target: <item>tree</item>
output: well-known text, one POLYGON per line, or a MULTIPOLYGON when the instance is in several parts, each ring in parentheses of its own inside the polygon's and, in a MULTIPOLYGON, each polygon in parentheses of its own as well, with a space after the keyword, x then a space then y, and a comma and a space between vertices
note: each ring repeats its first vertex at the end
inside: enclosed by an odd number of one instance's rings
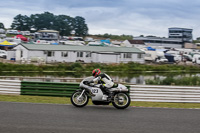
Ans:
POLYGON ((26 15, 24 16, 20 14, 15 17, 13 22, 11 26, 12 29, 19 30, 23 31, 30 30, 31 26, 31 19, 27 16, 26 15))
POLYGON ((74 27, 75 35, 78 36, 86 36, 88 33, 88 28, 86 23, 85 25, 85 19, 83 17, 77 16, 74 18, 74 27))
POLYGON ((0 29, 4 29, 5 28, 3 23, 0 22, 0 29))
POLYGON ((36 30, 47 29, 53 29, 54 21, 55 23, 55 18, 54 14, 47 12, 45 12, 41 14, 37 14, 33 15, 33 13, 30 17, 32 21, 32 28, 35 28, 36 30))
POLYGON ((13 22, 11 26, 13 29, 20 30, 31 30, 31 28, 33 28, 37 31, 43 29, 45 29, 56 30, 60 32, 60 35, 71 35, 72 31, 75 31, 75 35, 78 36, 86 36, 88 33, 88 28, 86 23, 85 25, 85 19, 82 17, 78 16, 74 18, 71 17, 66 15, 59 15, 57 16, 53 14, 48 12, 45 12, 41 14, 31 14, 30 17, 26 16, 26 15, 24 16, 20 14, 15 17, 13 22))
POLYGON ((53 29, 58 30, 62 36, 64 35, 68 36, 69 34, 70 36, 73 29, 73 27, 74 19, 72 17, 65 15, 57 15, 59 16, 55 16, 55 21, 53 27, 53 29))

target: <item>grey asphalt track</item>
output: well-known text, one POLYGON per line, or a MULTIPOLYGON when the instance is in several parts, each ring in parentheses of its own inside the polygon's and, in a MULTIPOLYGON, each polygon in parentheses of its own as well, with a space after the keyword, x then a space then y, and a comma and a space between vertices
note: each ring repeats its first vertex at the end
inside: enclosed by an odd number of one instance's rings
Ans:
POLYGON ((142 108, 130 107, 124 110, 118 110, 111 106, 87 106, 83 108, 78 108, 71 105, 42 104, 22 103, 0 102, 0 133, 79 133, 77 132, 84 133, 200 133, 200 109, 177 109, 155 108, 142 108))

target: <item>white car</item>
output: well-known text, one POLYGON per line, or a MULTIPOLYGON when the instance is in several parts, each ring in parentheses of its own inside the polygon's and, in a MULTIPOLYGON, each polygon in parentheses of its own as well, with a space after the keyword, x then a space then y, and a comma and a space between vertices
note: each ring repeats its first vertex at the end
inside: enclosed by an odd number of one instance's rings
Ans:
POLYGON ((0 50, 0 58, 2 58, 6 59, 7 55, 7 52, 4 50, 0 50))
POLYGON ((157 57, 155 61, 160 63, 164 63, 168 62, 168 58, 167 60, 164 56, 158 56, 158 59, 157 57))
POLYGON ((174 56, 174 60, 175 62, 179 62, 182 61, 182 56, 180 55, 172 55, 174 56))
POLYGON ((200 62, 198 61, 200 56, 199 54, 194 54, 196 55, 193 55, 192 61, 193 63, 197 63, 197 61, 200 62))

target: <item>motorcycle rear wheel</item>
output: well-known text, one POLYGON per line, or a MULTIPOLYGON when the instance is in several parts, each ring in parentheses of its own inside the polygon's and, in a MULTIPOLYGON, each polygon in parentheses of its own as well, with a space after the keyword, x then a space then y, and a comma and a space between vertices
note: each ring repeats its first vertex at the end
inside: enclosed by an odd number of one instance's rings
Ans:
POLYGON ((118 93, 114 95, 114 99, 112 103, 115 108, 119 109, 123 109, 127 108, 130 104, 131 100, 130 101, 130 96, 126 93, 118 93))
POLYGON ((89 100, 89 98, 84 92, 83 94, 80 98, 80 96, 82 92, 81 91, 77 91, 73 93, 71 97, 71 102, 74 106, 79 107, 83 107, 87 105, 89 100))

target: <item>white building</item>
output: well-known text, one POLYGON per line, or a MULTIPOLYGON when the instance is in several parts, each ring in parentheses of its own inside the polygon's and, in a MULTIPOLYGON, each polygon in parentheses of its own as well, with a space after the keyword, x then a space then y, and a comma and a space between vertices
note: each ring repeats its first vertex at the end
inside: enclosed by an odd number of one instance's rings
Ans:
POLYGON ((169 38, 177 38, 182 40, 183 44, 186 42, 190 42, 191 43, 193 39, 193 33, 192 35, 193 29, 184 28, 172 27, 174 28, 169 28, 169 38))
POLYGON ((145 43, 141 40, 125 40, 123 43, 124 46, 128 47, 132 47, 141 48, 146 47, 145 43))
POLYGON ((98 63, 124 63, 133 62, 144 63, 144 52, 136 48, 120 47, 110 47, 90 46, 77 46, 63 45, 33 44, 21 44, 13 48, 13 51, 9 51, 8 54, 7 59, 15 58, 16 61, 21 61, 23 60, 28 61, 32 61, 37 59, 41 59, 45 61, 46 62, 74 62, 79 61, 87 63, 95 62, 98 63))
POLYGON ((177 38, 168 38, 152 37, 134 37, 134 40, 143 41, 146 46, 156 47, 160 46, 158 47, 171 48, 181 48, 183 47, 183 43, 181 39, 177 38))

